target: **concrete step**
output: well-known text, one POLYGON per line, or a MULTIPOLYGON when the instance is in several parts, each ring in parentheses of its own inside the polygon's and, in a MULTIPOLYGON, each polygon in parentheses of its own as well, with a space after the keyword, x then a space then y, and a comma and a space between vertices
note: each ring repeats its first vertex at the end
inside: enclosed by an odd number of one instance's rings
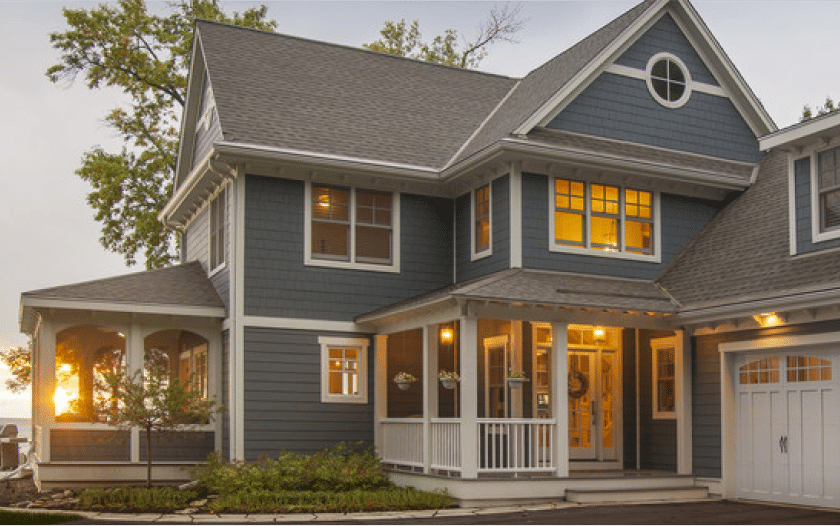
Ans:
POLYGON ((679 501, 707 499, 709 495, 708 488, 695 486, 687 487, 677 487, 669 486, 667 487, 616 489, 607 490, 601 489, 567 489, 566 498, 567 502, 588 503, 627 502, 662 501, 679 501))

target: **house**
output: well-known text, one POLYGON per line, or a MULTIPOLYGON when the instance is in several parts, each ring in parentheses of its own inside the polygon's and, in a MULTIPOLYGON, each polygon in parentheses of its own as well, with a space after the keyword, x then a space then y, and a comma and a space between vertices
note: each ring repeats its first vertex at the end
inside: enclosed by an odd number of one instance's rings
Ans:
POLYGON ((173 373, 223 404, 222 418, 191 432, 192 438, 162 437, 155 475, 161 481, 185 477, 181 468, 216 450, 230 459, 253 459, 285 449, 310 453, 340 441, 373 442, 396 482, 423 488, 445 487, 462 501, 585 498, 581 490, 649 489, 658 493, 700 488, 728 497, 840 507, 840 370, 840 175, 840 112, 779 130, 688 0, 646 0, 521 79, 433 65, 353 48, 198 21, 174 189, 160 219, 182 235, 183 264, 170 268, 23 293, 20 329, 34 337, 33 416, 38 483, 52 486, 142 478, 146 447, 134 430, 113 441, 113 430, 91 416, 103 368, 138 370, 151 358, 167 360, 173 373), (460 381, 439 382, 438 371, 456 372, 460 381), (418 380, 397 384, 401 372, 418 380))

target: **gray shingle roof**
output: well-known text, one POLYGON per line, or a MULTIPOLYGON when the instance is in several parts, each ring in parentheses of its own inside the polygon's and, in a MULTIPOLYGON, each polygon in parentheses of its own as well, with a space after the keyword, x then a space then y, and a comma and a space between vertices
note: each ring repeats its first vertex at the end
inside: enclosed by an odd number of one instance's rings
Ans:
POLYGON ((687 309, 734 304, 750 299, 781 297, 803 291, 840 287, 840 252, 830 251, 790 257, 788 219, 788 164, 786 151, 773 150, 761 162, 756 182, 737 199, 720 212, 669 264, 656 280, 687 309))
POLYGON ((200 264, 194 261, 186 264, 155 270, 141 272, 73 284, 24 292, 22 298, 65 300, 91 302, 157 305, 175 305, 179 306, 224 308, 224 304, 200 264))

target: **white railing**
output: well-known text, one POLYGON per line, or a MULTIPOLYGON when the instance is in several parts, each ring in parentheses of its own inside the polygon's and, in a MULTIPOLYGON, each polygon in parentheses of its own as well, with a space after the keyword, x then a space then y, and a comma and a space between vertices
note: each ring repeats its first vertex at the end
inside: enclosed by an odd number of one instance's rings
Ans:
POLYGON ((554 419, 479 419, 478 472, 485 473, 544 472, 555 469, 555 461, 553 451, 556 423, 554 419))
POLYGON ((382 442, 380 449, 381 462, 392 464, 423 467, 423 419, 411 418, 389 418, 381 421, 382 442))
POLYGON ((456 471, 460 471, 461 467, 461 435, 460 430, 461 424, 459 419, 447 418, 449 419, 436 418, 431 420, 431 439, 432 443, 431 452, 431 468, 437 470, 456 471))

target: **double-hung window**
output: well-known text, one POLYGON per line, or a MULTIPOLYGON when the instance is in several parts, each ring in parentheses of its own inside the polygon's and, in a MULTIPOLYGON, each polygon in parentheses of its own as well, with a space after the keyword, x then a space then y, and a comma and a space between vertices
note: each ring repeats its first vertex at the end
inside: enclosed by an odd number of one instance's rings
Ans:
POLYGON ((551 250, 565 252, 593 253, 604 252, 632 259, 656 259, 656 223, 655 194, 649 191, 604 184, 557 178, 553 180, 553 195, 551 211, 551 250))
POLYGON ((491 254, 492 235, 491 216, 491 195, 490 184, 489 183, 475 189, 472 193, 471 213, 472 217, 472 258, 475 259, 486 256, 491 254))
POLYGON ((673 338, 651 339, 652 359, 652 385, 653 419, 671 419, 676 418, 676 346, 673 338))
POLYGON ((308 236, 306 258, 306 264, 373 270, 399 271, 398 258, 398 220, 399 200, 397 195, 385 192, 345 187, 313 184, 307 186, 308 193, 307 212, 308 236))
POLYGON ((225 187, 210 204, 210 245, 209 266, 212 271, 222 267, 226 262, 225 239, 225 235, 227 208, 227 187, 225 187))
POLYGON ((820 232, 840 230, 840 147, 817 153, 817 171, 819 219, 820 232))

